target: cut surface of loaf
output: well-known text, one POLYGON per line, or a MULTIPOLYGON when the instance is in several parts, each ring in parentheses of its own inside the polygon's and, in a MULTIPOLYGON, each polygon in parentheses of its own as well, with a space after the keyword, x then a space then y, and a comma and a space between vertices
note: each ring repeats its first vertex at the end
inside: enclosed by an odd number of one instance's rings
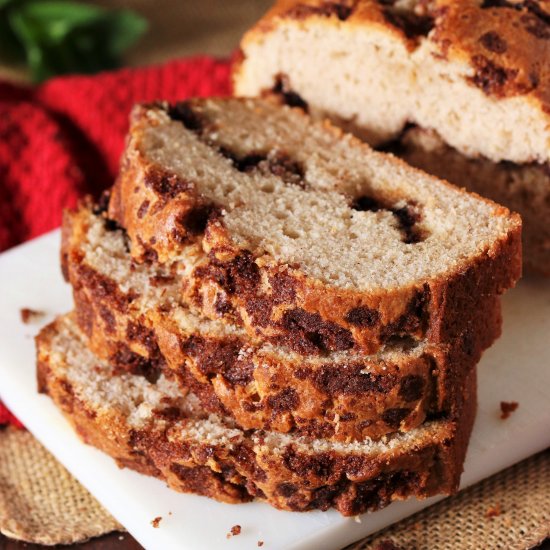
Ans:
POLYGON ((500 333, 500 305, 498 297, 490 298, 480 309, 491 314, 487 319, 476 318, 457 342, 436 346, 406 339, 387 346, 376 355, 367 356, 353 352, 335 352, 319 357, 302 357, 291 350, 248 339, 243 329, 226 323, 200 318, 178 302, 177 278, 162 267, 135 263, 127 251, 124 231, 111 226, 104 217, 84 206, 65 216, 62 247, 66 274, 74 289, 76 322, 87 336, 92 350, 115 366, 142 374, 153 380, 167 367, 172 370, 184 389, 190 387, 209 411, 229 415, 244 429, 259 428, 306 434, 338 440, 377 438, 395 431, 409 431, 419 426, 427 416, 455 412, 458 406, 464 379, 475 366, 482 352, 500 333))
POLYGON ((61 317, 37 336, 39 390, 49 395, 66 416, 82 439, 108 453, 122 465, 165 480, 176 490, 201 494, 226 502, 238 502, 259 498, 281 509, 301 511, 334 507, 347 516, 383 507, 393 501, 415 496, 422 498, 441 493, 449 494, 457 489, 468 440, 475 413, 475 368, 464 386, 462 410, 456 419, 428 422, 408 434, 395 435, 379 442, 339 443, 262 431, 242 432, 220 416, 205 416, 193 394, 183 395, 175 383, 163 375, 153 384, 141 376, 119 373, 88 350, 84 337, 68 317, 61 317))
POLYGON ((436 130, 447 143, 468 156, 481 155, 494 161, 532 162, 547 163, 550 159, 550 4, 547 0, 506 1, 472 0, 402 0, 394 1, 368 0, 327 2, 323 0, 280 0, 241 41, 242 54, 233 76, 236 95, 253 96, 272 91, 294 105, 308 106, 312 114, 320 113, 355 131, 374 144, 394 139, 409 123, 436 130))
POLYGON ((531 271, 536 271, 550 276, 550 186, 550 169, 548 164, 544 165, 533 163, 520 165, 508 162, 495 163, 485 158, 468 158, 443 142, 436 132, 416 128, 412 128, 407 130, 394 145, 393 151, 410 164, 458 185, 466 186, 470 190, 504 205, 521 215, 523 223, 523 247, 524 265, 531 271))
POLYGON ((315 123, 302 112, 263 100, 193 100, 170 107, 162 104, 135 108, 121 171, 109 202, 109 216, 126 229, 131 241, 131 252, 138 260, 171 263, 186 255, 185 290, 191 305, 210 318, 226 317, 246 327, 248 332, 291 345, 303 354, 359 348, 372 354, 392 336, 411 335, 439 342, 462 332, 463 312, 474 296, 498 294, 513 285, 520 273, 520 219, 501 207, 464 192, 413 169, 390 156, 374 152, 368 146, 326 124, 315 123))

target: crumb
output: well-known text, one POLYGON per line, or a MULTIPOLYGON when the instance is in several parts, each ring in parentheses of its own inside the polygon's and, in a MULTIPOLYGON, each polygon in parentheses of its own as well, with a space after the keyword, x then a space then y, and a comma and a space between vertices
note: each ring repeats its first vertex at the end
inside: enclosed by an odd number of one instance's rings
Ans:
POLYGON ((235 525, 230 529, 230 533, 227 533, 226 538, 228 539, 234 536, 240 535, 241 531, 241 526, 239 525, 235 525))
POLYGON ((519 404, 520 403, 514 402, 509 402, 501 401, 500 403, 501 415, 501 419, 508 419, 512 412, 513 412, 518 408, 519 404))
POLYGON ((158 516, 151 521, 151 526, 152 524, 153 528, 159 528, 159 525, 162 519, 162 517, 160 516, 158 516))
POLYGON ((168 513, 169 516, 172 516, 172 512, 170 510, 168 513))
POLYGON ((487 510, 485 516, 490 519, 500 516, 502 514, 502 510, 501 506, 498 502, 495 506, 490 506, 487 510))
POLYGON ((21 319, 24 324, 29 324, 37 321, 41 319, 45 314, 45 312, 31 309, 29 308, 21 308, 20 313, 21 319))
POLYGON ((124 540, 124 536, 122 535, 118 537, 119 542, 120 541, 123 541, 124 540))
POLYGON ((361 518, 359 515, 355 515, 353 518, 356 523, 362 523, 361 518))
POLYGON ((260 547, 262 547, 264 545, 264 541, 258 540, 257 542, 257 546, 260 547))

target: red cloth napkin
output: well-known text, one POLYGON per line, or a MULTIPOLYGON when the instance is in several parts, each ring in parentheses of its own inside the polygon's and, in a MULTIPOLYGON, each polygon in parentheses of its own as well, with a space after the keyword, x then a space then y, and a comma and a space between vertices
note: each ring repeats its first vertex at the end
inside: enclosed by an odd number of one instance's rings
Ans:
MULTIPOLYGON (((134 103, 161 99, 171 101, 194 96, 230 95, 230 62, 204 57, 196 58, 175 61, 159 66, 106 72, 93 76, 74 76, 55 78, 36 88, 16 86, 6 82, 0 82, 0 251, 37 236, 60 225, 62 209, 74 205, 77 199, 85 193, 96 195, 112 184, 117 172, 128 124, 128 115, 134 103)), ((0 403, 0 425, 14 420, 0 403)))

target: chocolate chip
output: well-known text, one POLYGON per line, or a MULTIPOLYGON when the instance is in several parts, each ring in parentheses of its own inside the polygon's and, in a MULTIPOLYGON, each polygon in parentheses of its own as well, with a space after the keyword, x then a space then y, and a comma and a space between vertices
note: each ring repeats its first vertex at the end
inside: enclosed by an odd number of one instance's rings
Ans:
POLYGON ((211 204, 198 204, 182 216, 178 218, 177 222, 185 231, 188 235, 198 235, 204 233, 205 230, 210 217, 216 208, 211 204))
POLYGON ((296 160, 291 158, 287 153, 281 152, 270 152, 266 154, 253 152, 243 156, 238 155, 225 146, 217 148, 223 156, 231 160, 232 164, 237 170, 247 173, 257 170, 265 174, 272 174, 280 178, 286 184, 293 184, 305 188, 304 173, 304 169, 302 164, 296 160))
POLYGON ((107 212, 109 204, 111 192, 109 188, 108 190, 103 191, 100 196, 97 203, 92 207, 92 211, 94 215, 98 216, 107 212))
POLYGON ((138 209, 137 214, 138 219, 142 219, 146 214, 148 210, 150 203, 150 201, 146 200, 142 202, 142 203, 138 209))
POLYGON ((380 315, 378 311, 368 308, 364 306, 359 306, 348 311, 345 317, 345 320, 352 325, 360 327, 371 327, 376 325, 380 319, 380 315))
POLYGON ((193 109, 189 101, 181 101, 172 106, 169 107, 168 112, 169 117, 173 120, 182 122, 185 127, 189 130, 200 133, 205 128, 205 121, 203 117, 193 109))
POLYGON ((427 36, 434 26, 434 18, 429 15, 419 15, 412 11, 407 11, 394 8, 392 4, 383 7, 383 13, 386 21, 395 27, 399 28, 405 35, 408 39, 416 39, 423 36, 427 36))
POLYGON ((368 195, 364 195, 355 199, 351 205, 352 208, 360 212, 377 212, 380 210, 387 210, 382 204, 382 203, 373 197, 369 197, 368 195))
POLYGON ((304 19, 313 16, 320 16, 327 17, 336 16, 341 21, 347 20, 353 12, 355 5, 353 4, 349 5, 342 2, 323 1, 317 5, 307 4, 297 4, 287 10, 284 14, 285 17, 297 19, 304 19))
POLYGON ((288 345, 299 344, 297 340, 301 338, 306 340, 303 344, 305 348, 312 347, 322 351, 342 351, 353 347, 354 341, 350 331, 330 321, 324 321, 318 313, 311 313, 299 308, 294 308, 284 312, 281 322, 282 327, 287 331, 288 345))
POLYGON ((513 69, 505 69, 482 55, 476 55, 472 57, 472 61, 476 69, 475 75, 470 79, 472 83, 483 90, 488 95, 493 95, 500 96, 504 95, 504 88, 506 84, 517 76, 517 70, 513 69))
POLYGON ((422 242, 427 236, 424 231, 417 227, 417 223, 421 221, 422 217, 421 213, 416 204, 412 202, 402 207, 398 207, 386 204, 383 200, 368 195, 364 195, 355 199, 350 205, 352 209, 359 211, 365 211, 376 212, 384 210, 392 213, 397 221, 399 229, 403 235, 403 242, 407 244, 412 244, 422 242))
POLYGON ((300 402, 298 394, 296 390, 292 388, 286 388, 275 395, 267 397, 267 403, 270 408, 274 411, 279 413, 293 410, 297 408, 300 402))
POLYGON ((402 380, 399 392, 399 396, 408 402, 416 401, 422 397, 425 382, 423 377, 418 375, 408 375, 402 380))
POLYGON ((288 76, 280 74, 275 78, 275 83, 272 89, 273 93, 281 97, 285 105, 292 107, 302 108, 305 112, 308 112, 308 104, 300 95, 293 91, 290 87, 288 76))
POLYGON ((408 205, 403 207, 391 210, 393 213, 399 224, 400 231, 403 233, 403 242, 407 244, 413 244, 421 242, 425 239, 425 235, 416 225, 421 219, 421 214, 410 205, 408 205))
POLYGON ((482 35, 479 40, 483 47, 489 51, 499 54, 505 53, 507 50, 507 42, 497 33, 493 31, 489 31, 482 35))
POLYGON ((394 409, 389 409, 382 414, 382 418, 385 423, 392 429, 396 430, 400 427, 400 423, 407 417, 411 410, 406 408, 392 408, 394 409))
POLYGON ((326 365, 310 373, 310 377, 314 385, 318 390, 327 395, 333 397, 343 394, 346 395, 364 395, 375 392, 384 394, 388 392, 392 389, 396 382, 395 376, 387 374, 382 375, 361 372, 364 368, 363 363, 351 366, 333 365, 326 365))
POLYGON ((278 494, 286 498, 290 497, 295 494, 298 489, 298 488, 295 484, 288 482, 283 482, 278 485, 276 489, 277 494, 278 494))
POLYGON ((166 199, 173 199, 182 193, 189 190, 192 186, 189 182, 185 181, 174 174, 168 174, 156 169, 150 169, 145 176, 145 185, 153 189, 154 192, 160 197, 166 199))
POLYGON ((219 146, 218 150, 221 155, 230 160, 234 167, 241 172, 248 172, 257 167, 259 163, 266 160, 267 156, 261 153, 254 153, 254 152, 241 156, 225 146, 219 146))

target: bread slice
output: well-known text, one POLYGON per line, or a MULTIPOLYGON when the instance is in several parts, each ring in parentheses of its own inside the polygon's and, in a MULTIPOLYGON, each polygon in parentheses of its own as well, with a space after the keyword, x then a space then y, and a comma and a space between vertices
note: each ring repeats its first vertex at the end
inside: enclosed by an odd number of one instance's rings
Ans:
POLYGON ((517 163, 550 161, 550 59, 548 41, 550 34, 550 4, 546 1, 470 0, 368 0, 328 2, 323 0, 279 0, 269 12, 241 41, 242 56, 233 76, 236 95, 255 96, 272 90, 294 105, 309 106, 310 112, 327 114, 340 123, 359 132, 371 143, 377 144, 396 138, 408 123, 436 130, 445 142, 467 156, 483 156, 496 162, 506 160, 517 163))
POLYGON ((475 368, 471 373, 464 390, 462 411, 458 418, 428 422, 408 434, 395 435, 378 442, 370 441, 346 444, 263 431, 245 432, 234 427, 231 422, 218 416, 206 416, 192 394, 183 395, 175 383, 163 375, 153 384, 140 375, 116 374, 113 368, 93 355, 88 349, 82 335, 68 317, 61 317, 37 336, 39 389, 50 396, 72 424, 82 440, 110 454, 119 464, 165 480, 176 490, 201 494, 226 502, 238 502, 259 498, 280 509, 301 511, 334 507, 344 515, 352 515, 380 508, 394 501, 414 496, 422 498, 441 493, 450 494, 457 490, 467 444, 475 413, 475 368))
POLYGON ((375 152, 355 138, 325 124, 315 123, 301 111, 259 100, 192 100, 170 107, 166 105, 140 106, 134 111, 125 156, 109 205, 109 216, 127 230, 134 258, 167 264, 185 259, 186 300, 205 317, 226 319, 244 326, 251 336, 259 335, 276 344, 284 344, 303 354, 356 349, 373 354, 390 339, 404 335, 439 343, 461 335, 480 297, 501 293, 514 284, 521 272, 520 218, 491 202, 466 193, 409 167, 393 157, 375 152))
POLYGON ((417 427, 429 416, 457 412, 465 377, 475 366, 482 352, 500 333, 500 303, 497 297, 486 298, 480 309, 492 313, 487 319, 476 317, 464 335, 455 342, 437 346, 405 339, 388 344, 377 355, 367 356, 354 352, 333 352, 323 356, 304 357, 282 347, 250 340, 243 329, 226 323, 199 318, 178 302, 178 286, 173 275, 158 266, 134 264, 126 248, 125 233, 86 207, 65 215, 63 246, 66 274, 74 289, 76 321, 88 337, 91 350, 120 369, 130 369, 153 380, 167 367, 173 371, 184 389, 191 388, 208 411, 231 416, 240 427, 298 433, 344 441, 379 437, 395 431, 409 431, 417 427))
POLYGON ((480 194, 508 207, 521 215, 523 222, 523 249, 524 265, 528 270, 550 275, 550 186, 550 165, 533 163, 523 164, 516 164, 508 162, 495 163, 485 158, 468 158, 442 141, 436 132, 414 127, 407 130, 400 139, 391 146, 391 150, 412 165, 451 182, 464 185, 470 190, 480 194))

